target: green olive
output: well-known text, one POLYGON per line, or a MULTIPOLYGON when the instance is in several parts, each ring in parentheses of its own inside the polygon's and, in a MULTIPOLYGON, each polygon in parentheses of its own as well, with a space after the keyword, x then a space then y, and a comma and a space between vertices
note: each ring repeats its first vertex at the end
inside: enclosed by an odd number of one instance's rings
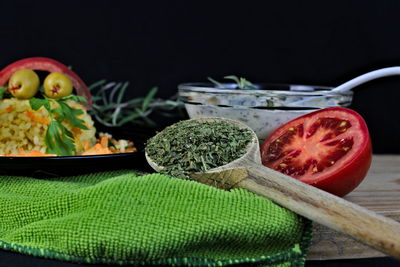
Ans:
POLYGON ((37 74, 33 71, 28 69, 21 69, 12 74, 9 80, 8 84, 9 90, 13 96, 19 99, 28 99, 33 97, 37 93, 39 86, 39 78, 37 74))
POLYGON ((55 99, 61 98, 69 95, 72 93, 73 87, 71 80, 65 75, 61 73, 57 72, 51 72, 45 79, 43 84, 44 90, 45 93, 47 97, 55 99))

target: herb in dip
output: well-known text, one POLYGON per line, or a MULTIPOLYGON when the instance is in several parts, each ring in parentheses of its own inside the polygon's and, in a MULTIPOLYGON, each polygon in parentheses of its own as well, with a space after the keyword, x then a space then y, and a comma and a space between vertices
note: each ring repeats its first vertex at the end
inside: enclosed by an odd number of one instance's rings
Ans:
MULTIPOLYGON (((230 75, 228 76, 224 76, 224 79, 231 80, 235 82, 237 87, 236 89, 242 89, 240 90, 247 89, 257 89, 257 87, 251 82, 242 77, 238 77, 234 75, 230 75)), ((218 88, 225 88, 224 84, 217 81, 210 77, 208 77, 208 80, 215 84, 218 88)))
POLYGON ((186 120, 177 123, 166 128, 155 136, 149 139, 145 150, 148 156, 159 166, 164 166, 161 172, 175 177, 184 178, 189 178, 188 173, 203 172, 227 164, 245 154, 247 144, 252 140, 252 134, 250 130, 240 128, 227 122, 221 121, 199 122, 198 121, 186 120))

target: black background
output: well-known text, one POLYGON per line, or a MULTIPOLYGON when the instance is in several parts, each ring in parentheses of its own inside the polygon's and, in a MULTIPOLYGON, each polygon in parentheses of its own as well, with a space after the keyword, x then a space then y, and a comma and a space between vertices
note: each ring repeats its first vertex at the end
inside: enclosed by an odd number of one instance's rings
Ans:
MULTIPOLYGON (((70 66, 89 84, 101 79, 112 81, 130 81, 129 97, 144 96, 152 86, 159 86, 159 97, 167 98, 175 94, 179 83, 199 81, 205 81, 208 76, 218 79, 231 74, 245 77, 253 82, 290 83, 335 86, 363 73, 380 68, 400 65, 400 1, 239 1, 99 1, 0 1, 0 69, 18 59, 35 56, 51 57, 70 66)), ((390 77, 377 80, 356 88, 352 107, 365 118, 369 127, 375 153, 400 153, 400 111, 400 77, 390 77)))
MULTIPOLYGON (((20 58, 35 56, 51 57, 70 66, 89 84, 101 79, 112 81, 130 81, 129 97, 144 96, 152 86, 159 86, 159 97, 168 98, 176 93, 177 85, 183 82, 206 81, 207 75, 218 79, 231 74, 245 77, 254 82, 291 83, 335 86, 366 72, 385 67, 400 65, 400 1, 394 1, 221 1, 100 1, 1 1, 0 8, 2 12, 0 32, 0 68, 20 58)), ((399 107, 400 89, 400 77, 395 76, 376 80, 356 88, 352 108, 359 112, 366 120, 369 126, 375 153, 400 153, 398 138, 400 131, 399 107)))

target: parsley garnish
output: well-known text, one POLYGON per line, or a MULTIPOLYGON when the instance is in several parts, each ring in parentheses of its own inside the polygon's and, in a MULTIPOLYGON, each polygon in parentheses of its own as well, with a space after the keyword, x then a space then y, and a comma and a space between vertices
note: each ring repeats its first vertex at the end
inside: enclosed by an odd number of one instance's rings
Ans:
POLYGON ((75 145, 72 133, 68 130, 59 122, 55 120, 52 120, 47 130, 45 137, 45 143, 47 147, 46 149, 46 153, 55 154, 59 155, 64 156, 74 155, 75 151, 75 145))
POLYGON ((50 122, 45 137, 46 153, 55 154, 62 156, 66 156, 75 155, 76 150, 75 147, 74 135, 61 123, 66 120, 73 126, 85 130, 89 129, 84 125, 84 121, 76 117, 84 113, 81 109, 73 109, 65 102, 70 99, 81 102, 86 102, 86 98, 74 95, 70 95, 59 99, 52 99, 44 96, 44 99, 34 97, 29 100, 30 105, 33 110, 37 110, 43 107, 49 112, 50 122), (51 101, 58 103, 56 108, 52 108, 51 101))
POLYGON ((0 99, 2 99, 3 98, 5 93, 7 93, 8 87, 4 86, 6 87, 0 87, 0 99))

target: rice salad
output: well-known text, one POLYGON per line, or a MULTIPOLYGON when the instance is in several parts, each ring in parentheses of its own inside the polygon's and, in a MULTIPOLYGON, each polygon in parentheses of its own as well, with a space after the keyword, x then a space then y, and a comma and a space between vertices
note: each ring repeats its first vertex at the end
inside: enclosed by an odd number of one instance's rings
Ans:
MULTIPOLYGON (((36 111, 32 109, 28 100, 22 100, 14 98, 0 100, 0 155, 7 156, 21 154, 30 151, 39 151, 46 154, 45 136, 50 120, 48 111, 42 107, 36 111)), ((81 104, 71 100, 66 103, 72 108, 81 109, 84 113, 78 117, 86 123, 84 123, 88 130, 72 127, 68 121, 63 121, 62 124, 74 134, 76 153, 79 154, 84 152, 85 146, 93 146, 96 142, 96 131, 93 120, 86 110, 81 104)))
POLYGON ((32 57, 13 62, 0 71, 0 156, 12 157, 17 156, 31 157, 44 156, 65 156, 111 154, 116 153, 137 152, 133 142, 126 140, 116 140, 111 135, 104 133, 99 133, 97 137, 94 122, 88 112, 92 107, 93 101, 89 89, 79 76, 65 65, 53 59, 41 57, 32 57), (42 82, 36 71, 49 72, 42 82))

